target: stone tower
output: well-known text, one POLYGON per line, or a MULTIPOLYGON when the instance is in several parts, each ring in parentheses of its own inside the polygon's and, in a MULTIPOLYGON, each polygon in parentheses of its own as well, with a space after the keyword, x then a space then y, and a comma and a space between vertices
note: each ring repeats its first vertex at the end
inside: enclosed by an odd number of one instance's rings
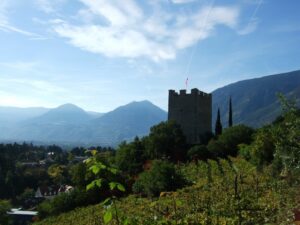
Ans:
POLYGON ((192 144, 196 144, 200 143, 200 137, 208 132, 211 133, 212 126, 211 122, 212 116, 212 95, 200 91, 196 88, 191 90, 191 93, 186 93, 186 90, 182 90, 178 93, 173 90, 169 90, 168 118, 168 120, 173 120, 180 125, 187 140, 187 143, 192 144))

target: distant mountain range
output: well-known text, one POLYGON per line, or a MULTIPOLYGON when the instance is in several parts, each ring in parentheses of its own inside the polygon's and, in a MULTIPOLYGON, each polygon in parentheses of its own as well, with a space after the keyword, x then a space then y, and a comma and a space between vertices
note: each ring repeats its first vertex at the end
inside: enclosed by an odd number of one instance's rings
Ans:
POLYGON ((42 109, 31 108, 23 109, 13 108, 17 111, 12 115, 17 115, 13 121, 14 116, 10 116, 7 107, 0 107, 0 116, 3 115, 3 118, 8 118, 8 120, 0 121, 0 139, 6 141, 26 141, 42 143, 52 143, 68 145, 115 145, 125 140, 130 140, 137 136, 147 135, 151 126, 167 119, 167 112, 154 105, 148 101, 143 101, 139 102, 133 102, 123 106, 119 107, 112 111, 104 114, 92 112, 87 112, 80 108, 72 104, 65 104, 53 109, 42 109), (26 115, 21 116, 20 111, 24 111, 26 115))
MULTIPOLYGON (((167 119, 167 113, 147 100, 140 102, 132 102, 107 113, 88 112, 72 104, 65 104, 53 109, 45 108, 30 108, 0 107, 0 140, 5 141, 24 141, 38 143, 51 144, 53 143, 67 145, 116 145, 122 141, 132 139, 136 136, 148 135, 151 126, 167 119)), ((290 72, 237 82, 218 89, 212 92, 213 98, 213 127, 216 119, 216 112, 219 106, 221 113, 221 119, 224 127, 227 127, 228 115, 228 102, 231 95, 233 107, 233 119, 235 124, 242 123, 255 127, 259 127, 274 120, 280 114, 281 110, 276 94, 281 92, 288 97, 295 97, 300 105, 300 71, 290 72)))
POLYGON ((297 99, 298 106, 300 106, 300 70, 296 71, 285 73, 247 80, 240 81, 218 89, 212 92, 213 98, 213 126, 215 123, 218 106, 221 112, 221 120, 225 128, 228 124, 228 106, 230 95, 232 99, 233 113, 233 121, 235 124, 242 123, 254 127, 258 127, 271 122, 281 113, 281 107, 276 94, 281 93, 287 97, 297 99))

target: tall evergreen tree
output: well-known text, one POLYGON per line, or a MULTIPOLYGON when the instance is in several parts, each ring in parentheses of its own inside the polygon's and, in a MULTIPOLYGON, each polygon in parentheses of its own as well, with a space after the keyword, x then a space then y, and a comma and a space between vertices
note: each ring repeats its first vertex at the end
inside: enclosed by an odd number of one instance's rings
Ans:
POLYGON ((220 109, 218 108, 217 118, 215 126, 215 135, 217 136, 221 134, 222 134, 222 126, 220 116, 220 109))
POLYGON ((229 106, 229 114, 228 127, 232 127, 233 123, 232 116, 232 102, 231 97, 230 95, 229 106))

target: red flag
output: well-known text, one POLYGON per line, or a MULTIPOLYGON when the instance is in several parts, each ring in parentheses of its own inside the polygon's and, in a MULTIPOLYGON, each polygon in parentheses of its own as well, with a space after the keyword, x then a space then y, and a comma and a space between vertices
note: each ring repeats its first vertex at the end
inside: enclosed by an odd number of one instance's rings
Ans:
POLYGON ((187 90, 188 82, 188 77, 187 77, 185 82, 186 88, 187 90))

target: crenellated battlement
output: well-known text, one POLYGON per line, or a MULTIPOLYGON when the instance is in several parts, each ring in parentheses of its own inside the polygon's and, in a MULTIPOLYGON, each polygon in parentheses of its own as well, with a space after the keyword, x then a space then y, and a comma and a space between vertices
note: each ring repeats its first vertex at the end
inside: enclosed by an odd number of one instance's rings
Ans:
POLYGON ((186 89, 182 89, 177 92, 174 90, 169 90, 169 96, 181 96, 196 95, 206 97, 211 97, 211 94, 210 93, 206 93, 201 91, 196 88, 192 88, 190 94, 189 92, 188 94, 186 89))

